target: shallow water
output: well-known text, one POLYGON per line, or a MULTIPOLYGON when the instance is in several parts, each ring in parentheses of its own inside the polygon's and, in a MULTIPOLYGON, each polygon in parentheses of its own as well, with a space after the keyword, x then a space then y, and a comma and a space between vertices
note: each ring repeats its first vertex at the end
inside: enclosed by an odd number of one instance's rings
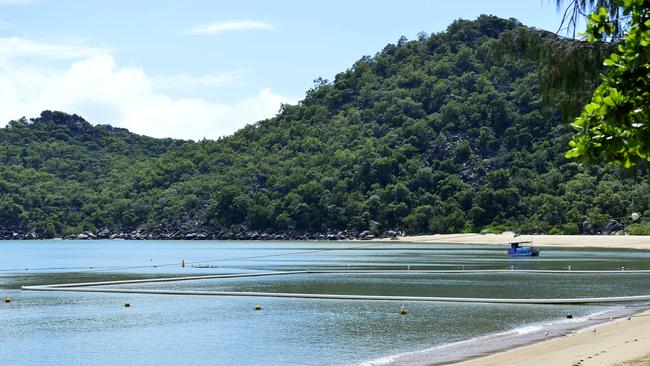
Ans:
MULTIPOLYGON (((354 364, 515 329, 522 334, 550 323, 579 325, 579 317, 612 308, 605 306, 481 304, 296 299, 47 292, 20 292, 21 285, 223 273, 234 273, 276 270, 339 269, 566 269, 650 269, 650 252, 624 250, 567 250, 543 249, 541 257, 512 259, 504 255, 504 247, 353 242, 245 242, 95 241, 91 242, 49 241, 17 242, 0 241, 0 295, 12 297, 13 302, 0 304, 0 358, 7 364, 35 365, 50 364, 134 364, 323 365, 354 364), (399 314, 400 305, 407 305, 410 313, 406 317, 399 314), (576 319, 568 322, 563 316, 569 311, 576 319), (194 268, 190 266, 207 264, 218 268, 194 268), (132 304, 131 308, 123 308, 124 300, 132 304), (180 261, 185 259, 186 267, 181 269, 180 261), (263 311, 253 310, 259 303, 263 311)), ((648 274, 526 274, 522 273, 468 274, 386 274, 317 274, 140 284, 127 287, 178 289, 430 296, 508 297, 561 297, 630 295, 650 293, 648 274)))

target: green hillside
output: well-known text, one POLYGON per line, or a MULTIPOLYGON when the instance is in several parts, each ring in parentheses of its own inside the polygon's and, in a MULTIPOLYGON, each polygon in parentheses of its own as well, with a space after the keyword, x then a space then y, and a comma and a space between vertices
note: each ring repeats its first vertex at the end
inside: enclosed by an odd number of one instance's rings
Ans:
POLYGON ((149 138, 105 125, 93 126, 78 116, 49 111, 30 121, 11 121, 0 133, 0 227, 3 236, 33 232, 42 238, 104 230, 104 234, 139 230, 144 233, 183 235, 200 232, 209 237, 232 237, 228 232, 313 233, 402 230, 412 234, 491 230, 509 230, 528 233, 578 233, 580 224, 588 220, 594 230, 601 230, 608 221, 648 210, 650 193, 645 166, 629 172, 612 166, 586 166, 563 158, 572 131, 560 117, 558 95, 543 103, 539 87, 538 64, 524 57, 495 55, 499 35, 523 26, 516 21, 484 16, 475 21, 455 21, 445 32, 409 41, 403 38, 371 57, 365 56, 331 82, 319 79, 297 106, 284 106, 276 117, 250 125, 225 139, 197 142, 149 138))

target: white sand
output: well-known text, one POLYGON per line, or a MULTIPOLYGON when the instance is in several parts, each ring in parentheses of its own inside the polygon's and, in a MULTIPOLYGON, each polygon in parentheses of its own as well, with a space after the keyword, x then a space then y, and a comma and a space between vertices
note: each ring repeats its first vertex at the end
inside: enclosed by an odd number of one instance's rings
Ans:
POLYGON ((516 241, 532 241, 534 246, 543 246, 566 247, 574 248, 579 247, 614 248, 643 249, 650 250, 650 236, 614 235, 524 235, 516 236, 511 233, 509 234, 505 233, 503 234, 443 234, 399 237, 400 241, 423 243, 456 243, 479 244, 503 244, 505 247, 509 242, 516 241))
POLYGON ((632 317, 631 320, 621 319, 597 326, 587 328, 572 335, 565 337, 556 338, 538 343, 455 364, 459 366, 499 366, 503 365, 542 366, 571 366, 575 365, 584 366, 598 365, 609 366, 620 365, 633 366, 650 365, 650 310, 632 317))

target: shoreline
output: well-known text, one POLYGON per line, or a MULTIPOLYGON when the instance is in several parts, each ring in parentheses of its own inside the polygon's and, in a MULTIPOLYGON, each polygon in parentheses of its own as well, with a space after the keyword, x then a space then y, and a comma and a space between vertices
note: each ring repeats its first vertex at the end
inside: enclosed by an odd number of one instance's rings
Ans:
POLYGON ((650 361, 650 335, 647 331, 650 326, 650 309, 645 309, 628 318, 620 318, 599 324, 587 326, 564 337, 557 337, 467 360, 446 365, 461 366, 487 366, 510 365, 534 366, 555 365, 578 365, 582 366, 599 365, 616 365, 637 366, 648 365, 650 361))
POLYGON ((470 233, 394 236, 367 237, 350 235, 340 235, 307 234, 294 236, 280 235, 265 235, 249 237, 243 236, 239 237, 199 236, 173 238, 169 237, 143 236, 109 237, 97 236, 81 238, 36 238, 0 239, 0 241, 45 241, 49 240, 82 241, 226 241, 230 242, 257 241, 312 242, 334 243, 339 242, 371 242, 430 244, 498 245, 508 246, 509 242, 520 241, 532 241, 532 245, 542 247, 573 248, 633 249, 650 251, 650 235, 517 235, 508 232, 500 234, 486 234, 470 233))
MULTIPOLYGON (((512 233, 494 234, 477 234, 445 234, 406 236, 391 241, 425 244, 452 244, 501 245, 507 246, 509 242, 518 241, 532 241, 532 245, 543 247, 576 248, 596 248, 619 249, 627 249, 650 250, 650 236, 626 235, 522 235, 516 236, 512 233)), ((387 239, 374 239, 377 241, 387 241, 387 239)))
MULTIPOLYGON (((613 321, 620 321, 632 317, 636 317, 649 310, 639 307, 613 306, 608 309, 602 309, 571 319, 558 319, 532 323, 496 333, 491 333, 460 341, 439 345, 424 349, 389 355, 361 363, 357 366, 380 366, 385 365, 404 366, 421 365, 436 366, 440 365, 477 366, 518 365, 529 366, 525 357, 519 357, 519 350, 557 339, 565 340, 587 330, 598 329, 613 321), (498 359, 495 363, 483 363, 485 359, 505 353, 512 353, 507 360, 498 359)), ((539 366, 546 366, 543 361, 539 366)))

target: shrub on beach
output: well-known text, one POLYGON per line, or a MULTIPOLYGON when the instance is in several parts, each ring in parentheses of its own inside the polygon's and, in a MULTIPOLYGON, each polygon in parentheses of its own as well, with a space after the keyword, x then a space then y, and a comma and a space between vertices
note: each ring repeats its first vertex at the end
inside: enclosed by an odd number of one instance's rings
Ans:
POLYGON ((650 235, 650 224, 632 224, 627 227, 627 232, 631 235, 650 235))

